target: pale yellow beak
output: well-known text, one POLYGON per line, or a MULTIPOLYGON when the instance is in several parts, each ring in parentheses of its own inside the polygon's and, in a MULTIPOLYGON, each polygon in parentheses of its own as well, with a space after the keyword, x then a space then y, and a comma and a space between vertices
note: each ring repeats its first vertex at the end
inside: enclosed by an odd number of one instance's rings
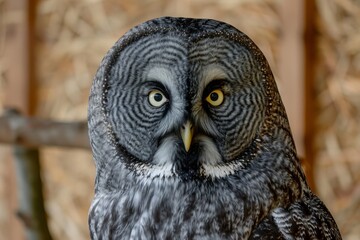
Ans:
POLYGON ((187 121, 181 128, 181 135, 185 148, 186 152, 188 152, 190 148, 192 140, 193 134, 193 127, 191 122, 189 121, 187 121))

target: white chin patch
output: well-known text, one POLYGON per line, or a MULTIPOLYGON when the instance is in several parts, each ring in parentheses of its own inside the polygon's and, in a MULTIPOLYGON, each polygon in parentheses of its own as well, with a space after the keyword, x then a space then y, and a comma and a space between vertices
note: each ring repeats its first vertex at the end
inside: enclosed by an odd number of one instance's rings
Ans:
POLYGON ((150 178, 155 178, 170 177, 175 175, 174 171, 173 170, 173 164, 177 146, 177 140, 176 136, 171 136, 164 138, 155 154, 153 158, 153 163, 150 167, 150 165, 145 165, 141 167, 141 171, 150 178))
POLYGON ((199 160, 202 165, 216 165, 222 163, 222 158, 216 146, 212 140, 208 137, 204 135, 199 135, 195 137, 194 141, 200 144, 200 149, 199 160))
POLYGON ((215 178, 221 178, 236 173, 234 172, 244 167, 241 161, 234 163, 233 162, 229 163, 224 163, 220 153, 219 153, 218 149, 212 140, 212 139, 204 135, 199 135, 201 136, 197 136, 195 140, 200 144, 200 149, 199 160, 201 164, 201 174, 206 177, 215 178))
POLYGON ((238 161, 240 162, 232 163, 234 162, 229 163, 225 163, 217 165, 209 165, 203 164, 202 167, 201 171, 201 175, 214 179, 217 178, 221 178, 226 177, 230 175, 235 174, 235 172, 241 169, 243 169, 244 166, 242 162, 238 161))
MULTIPOLYGON (((193 140, 193 142, 199 144, 200 149, 199 160, 201 166, 200 173, 203 177, 216 178, 221 178, 235 173, 235 172, 243 167, 241 161, 234 163, 224 163, 218 149, 212 139, 204 135, 197 135, 193 140)), ((174 166, 175 155, 178 147, 184 147, 179 142, 178 136, 173 135, 164 138, 155 154, 153 158, 153 164, 149 165, 139 165, 138 170, 147 177, 146 179, 148 180, 156 178, 171 177, 175 177, 174 166)))
POLYGON ((173 135, 174 136, 169 136, 165 138, 161 141, 160 145, 153 158, 153 160, 154 164, 158 165, 162 165, 173 164, 177 146, 177 141, 178 141, 177 137, 173 135))

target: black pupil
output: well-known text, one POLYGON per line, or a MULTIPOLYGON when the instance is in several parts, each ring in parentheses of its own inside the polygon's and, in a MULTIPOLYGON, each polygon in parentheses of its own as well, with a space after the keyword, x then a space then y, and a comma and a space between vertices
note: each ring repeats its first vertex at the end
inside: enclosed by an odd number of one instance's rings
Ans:
POLYGON ((218 100, 219 97, 217 93, 213 92, 210 94, 210 98, 213 102, 214 101, 218 100))
POLYGON ((163 98, 162 94, 158 93, 155 93, 154 98, 155 101, 160 102, 163 98))

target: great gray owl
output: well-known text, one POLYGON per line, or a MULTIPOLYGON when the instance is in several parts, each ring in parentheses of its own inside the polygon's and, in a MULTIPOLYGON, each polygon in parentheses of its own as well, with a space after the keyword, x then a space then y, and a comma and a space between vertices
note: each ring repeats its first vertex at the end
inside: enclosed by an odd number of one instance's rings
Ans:
POLYGON ((322 202, 310 191, 298 160, 286 114, 271 71, 263 54, 246 35, 228 24, 214 20, 165 17, 148 21, 135 27, 125 34, 109 51, 103 60, 94 79, 89 100, 89 133, 96 166, 95 196, 89 214, 89 226, 92 239, 341 239, 338 229, 331 215, 322 202))

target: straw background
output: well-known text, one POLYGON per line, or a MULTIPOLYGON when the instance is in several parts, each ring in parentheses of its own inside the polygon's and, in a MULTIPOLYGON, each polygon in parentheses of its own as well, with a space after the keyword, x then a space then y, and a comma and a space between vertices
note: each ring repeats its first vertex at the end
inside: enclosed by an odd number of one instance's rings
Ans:
MULTIPOLYGON (((227 0, 219 1, 198 0, 194 1, 186 0, 138 0, 130 1, 120 0, 39 0, 37 10, 36 35, 36 68, 38 89, 37 116, 45 118, 68 121, 86 119, 88 94, 92 79, 103 56, 119 37, 133 26, 152 18, 166 15, 218 19, 229 23, 243 31, 253 39, 267 57, 280 88, 283 80, 279 78, 278 50, 282 35, 282 25, 279 10, 285 0, 227 0)), ((316 0, 318 11, 316 22, 318 60, 316 64, 316 74, 314 107, 316 105, 316 135, 315 148, 317 153, 315 178, 317 186, 317 192, 335 216, 344 238, 348 240, 360 238, 360 125, 360 2, 353 0, 316 0)), ((83 150, 73 150, 53 148, 43 148, 41 152, 46 203, 50 229, 54 239, 89 239, 87 223, 87 213, 93 194, 93 186, 95 169, 90 152, 83 150)), ((16 13, 4 13, 1 8, 6 0, 0 0, 0 109, 6 94, 6 67, 1 54, 4 47, 4 26, 16 18, 16 13)), ((0 150, 0 236, 6 233, 6 220, 10 213, 6 208, 6 204, 2 200, 8 172, 1 162, 1 147, 0 150)))
POLYGON ((348 0, 317 0, 317 6, 319 14, 317 21, 318 45, 317 44, 318 59, 316 69, 316 79, 315 83, 316 97, 314 103, 316 107, 316 132, 315 146, 317 154, 316 163, 316 179, 318 193, 325 201, 334 214, 345 239, 360 239, 360 233, 360 113, 360 2, 348 0))

